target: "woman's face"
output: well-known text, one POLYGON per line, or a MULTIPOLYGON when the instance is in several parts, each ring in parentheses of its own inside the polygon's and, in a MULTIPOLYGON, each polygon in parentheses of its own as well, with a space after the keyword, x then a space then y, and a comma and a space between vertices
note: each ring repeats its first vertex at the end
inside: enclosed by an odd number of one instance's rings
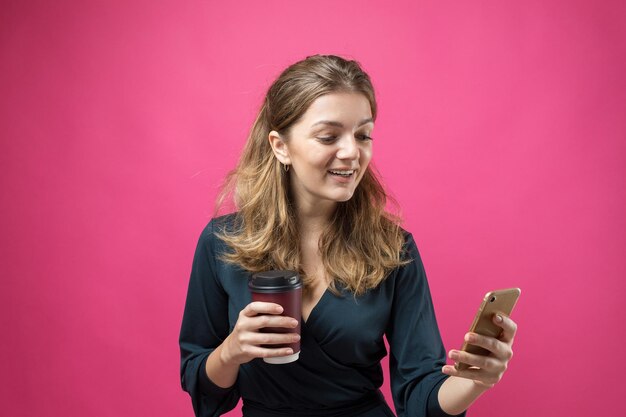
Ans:
POLYGON ((350 199, 363 176, 372 156, 372 143, 371 136, 374 125, 369 102, 364 95, 357 93, 332 93, 320 97, 315 100, 296 124, 290 130, 289 139, 285 142, 277 138, 277 132, 270 133, 270 141, 279 160, 290 165, 291 190, 298 206, 304 203, 308 207, 325 202, 342 202, 350 199))

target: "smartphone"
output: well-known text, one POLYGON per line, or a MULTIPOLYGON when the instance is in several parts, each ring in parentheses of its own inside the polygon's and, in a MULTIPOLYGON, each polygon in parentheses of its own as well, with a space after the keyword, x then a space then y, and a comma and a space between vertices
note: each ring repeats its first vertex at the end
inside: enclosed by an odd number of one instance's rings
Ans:
MULTIPOLYGON (((477 333, 483 335, 497 338, 501 336, 502 328, 493 323, 492 319, 494 314, 498 313, 509 317, 521 293, 520 288, 511 288, 488 292, 485 296, 470 328, 469 332, 477 333)), ((490 351, 478 346, 465 342, 460 350, 470 353, 485 356, 490 354, 490 351)), ((455 365, 456 370, 461 370, 468 369, 469 365, 458 361, 455 365)))

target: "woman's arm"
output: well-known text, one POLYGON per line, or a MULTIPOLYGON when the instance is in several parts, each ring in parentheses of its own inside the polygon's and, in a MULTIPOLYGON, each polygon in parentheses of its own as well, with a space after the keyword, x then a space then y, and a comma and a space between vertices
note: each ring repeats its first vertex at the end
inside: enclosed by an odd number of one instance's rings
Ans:
POLYGON ((218 386, 222 388, 228 388, 234 385, 236 381, 240 365, 248 362, 255 358, 263 358, 289 355, 293 354, 292 348, 273 348, 261 347, 260 345, 293 343, 301 337, 295 333, 284 334, 260 333, 259 329, 265 327, 278 327, 295 328, 298 324, 296 319, 278 315, 284 310, 279 304, 260 302, 252 302, 241 311, 232 333, 209 355, 206 362, 205 371, 209 379, 218 386))
POLYGON ((504 330, 498 339, 473 333, 469 333, 465 336, 465 340, 490 351, 491 355, 485 356, 476 355, 452 349, 449 353, 449 357, 454 360, 466 363, 474 367, 466 370, 458 371, 453 366, 447 365, 442 368, 442 372, 450 376, 439 389, 438 398, 441 407, 446 413, 454 415, 464 411, 487 390, 499 382, 507 368, 509 361, 513 355, 512 346, 517 327, 516 323, 506 316, 494 315, 493 321, 504 330))
POLYGON ((386 285, 391 285, 392 292, 391 312, 386 333, 390 348, 389 357, 390 381, 395 406, 398 417, 426 416, 431 417, 446 417, 450 415, 439 405, 438 392, 449 377, 441 373, 441 369, 446 363, 446 351, 443 345, 437 324, 434 308, 424 268, 416 245, 412 235, 408 234, 406 238, 404 255, 410 259, 409 263, 401 267, 387 278, 386 285))
POLYGON ((209 379, 218 386, 226 389, 232 387, 235 383, 237 379, 239 368, 238 364, 229 363, 223 359, 222 351, 223 349, 223 344, 215 349, 208 357, 205 366, 205 371, 209 379))
POLYGON ((295 334, 275 334, 259 333, 258 329, 264 327, 295 327, 296 320, 276 315, 283 311, 279 305, 268 303, 251 303, 242 310, 232 332, 229 332, 228 307, 229 297, 218 276, 216 239, 214 227, 217 220, 213 219, 205 228, 199 238, 193 260, 179 340, 181 355, 181 385, 190 395, 196 416, 200 417, 219 416, 234 408, 239 398, 239 391, 236 383, 239 365, 249 361, 255 357, 280 356, 288 354, 281 348, 274 349, 260 348, 258 344, 291 343, 295 334))
POLYGON ((214 241, 213 219, 203 231, 199 238, 192 265, 179 340, 181 356, 181 367, 180 372, 182 388, 189 393, 196 416, 200 417, 219 416, 235 407, 239 398, 239 392, 236 386, 226 389, 213 383, 206 373, 206 363, 209 357, 223 342, 229 333, 228 314, 228 296, 220 284, 216 276, 213 245, 214 241))

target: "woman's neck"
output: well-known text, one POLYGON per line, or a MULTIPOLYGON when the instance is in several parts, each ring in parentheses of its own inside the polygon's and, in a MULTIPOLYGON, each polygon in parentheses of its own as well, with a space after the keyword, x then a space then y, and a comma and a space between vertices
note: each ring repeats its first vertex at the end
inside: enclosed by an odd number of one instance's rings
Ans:
POLYGON ((304 236, 318 235, 327 227, 330 222, 331 217, 336 207, 336 202, 329 201, 327 202, 321 202, 310 204, 297 204, 297 210, 298 226, 301 234, 304 236))

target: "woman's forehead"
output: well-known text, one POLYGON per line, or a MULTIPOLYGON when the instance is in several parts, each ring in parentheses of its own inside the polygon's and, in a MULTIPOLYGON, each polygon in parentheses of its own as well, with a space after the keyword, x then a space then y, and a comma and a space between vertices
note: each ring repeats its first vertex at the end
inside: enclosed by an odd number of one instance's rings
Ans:
POLYGON ((314 100, 306 111, 301 119, 301 123, 307 127, 328 126, 345 127, 348 125, 358 127, 368 123, 373 123, 371 108, 369 101, 366 96, 360 93, 350 92, 343 92, 341 93, 332 93, 321 96, 314 100))

